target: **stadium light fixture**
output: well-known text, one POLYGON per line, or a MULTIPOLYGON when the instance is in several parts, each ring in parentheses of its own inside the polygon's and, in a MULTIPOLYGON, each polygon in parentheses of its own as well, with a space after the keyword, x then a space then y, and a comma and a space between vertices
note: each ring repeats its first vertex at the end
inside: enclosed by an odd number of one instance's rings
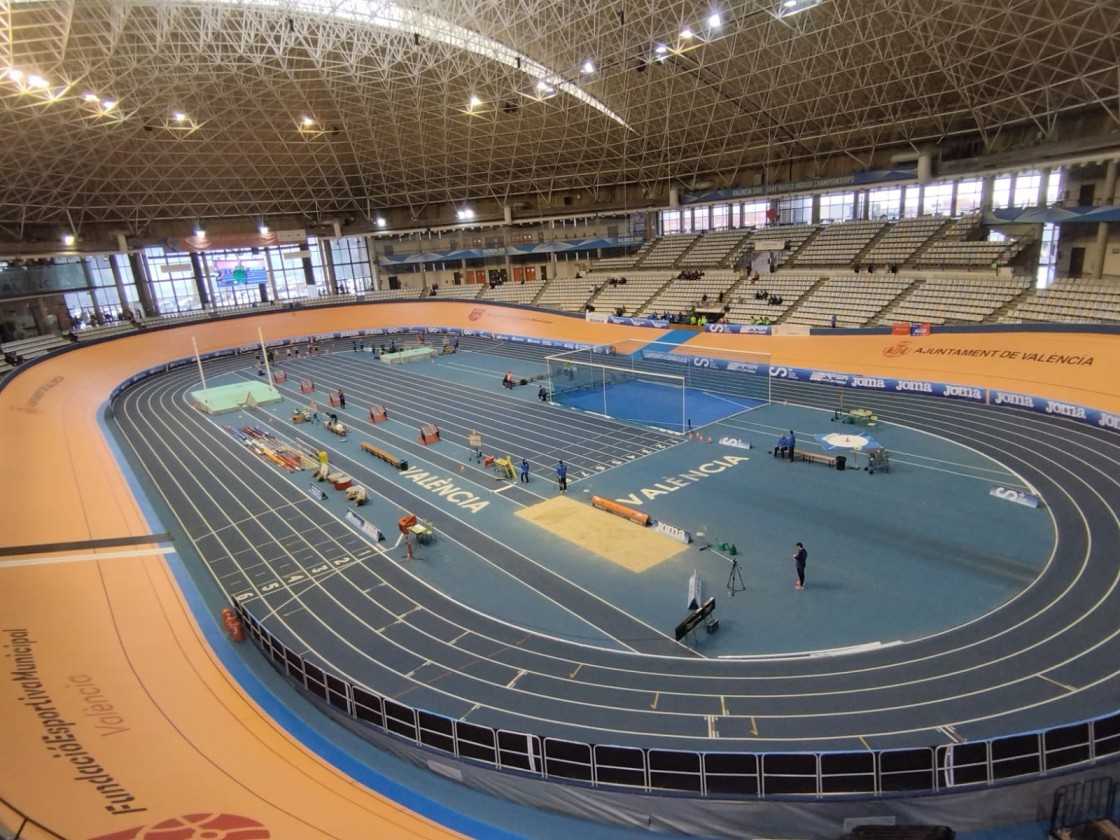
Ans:
POLYGON ((457 219, 462 222, 470 221, 475 218, 475 212, 470 207, 463 207, 457 210, 456 215, 457 219))
POLYGON ((72 233, 66 233, 62 238, 63 244, 67 247, 74 247, 76 240, 76 236, 72 233))
POLYGON ((376 224, 379 228, 383 228, 387 227, 387 221, 384 217, 378 216, 376 219, 376 224))
POLYGON ((595 72, 595 65, 590 59, 586 59, 581 66, 581 73, 585 75, 591 74, 595 72))
POLYGON ((780 0, 780 1, 774 13, 778 18, 787 18, 800 13, 821 4, 825 0, 780 0))
POLYGON ((722 25, 722 19, 719 12, 714 12, 707 18, 707 24, 710 29, 719 29, 722 25))

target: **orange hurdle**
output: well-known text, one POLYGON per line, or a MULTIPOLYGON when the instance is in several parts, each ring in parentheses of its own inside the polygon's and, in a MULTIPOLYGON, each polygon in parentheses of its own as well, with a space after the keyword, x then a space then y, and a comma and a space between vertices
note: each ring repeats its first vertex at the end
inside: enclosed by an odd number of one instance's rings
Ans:
POLYGON ((643 513, 634 509, 609 499, 597 496, 592 496, 591 502, 594 507, 619 516, 644 527, 650 525, 650 518, 649 514, 643 513))
POLYGON ((315 389, 313 379, 304 379, 300 381, 299 390, 300 393, 312 393, 315 389))
POLYGON ((387 410, 385 406, 380 404, 371 404, 369 411, 369 418, 371 422, 378 423, 387 420, 387 410))
POLYGON ((287 376, 286 372, 280 369, 275 369, 273 374, 273 378, 275 383, 283 383, 287 381, 287 376))

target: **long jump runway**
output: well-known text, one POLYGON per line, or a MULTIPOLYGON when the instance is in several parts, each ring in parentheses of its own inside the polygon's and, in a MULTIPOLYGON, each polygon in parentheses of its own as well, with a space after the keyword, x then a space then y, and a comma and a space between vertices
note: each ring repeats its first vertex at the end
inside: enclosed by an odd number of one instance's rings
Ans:
MULTIPOLYGON (((854 750, 926 746, 1036 729, 1113 712, 1120 669, 1120 555, 1120 444, 1114 435, 1054 417, 905 395, 860 395, 885 423, 910 427, 977 449, 1019 474, 1044 498, 1058 531, 1055 549, 1043 572, 1018 597, 981 617, 926 638, 846 656, 784 656, 713 660, 705 658, 469 524, 445 517, 440 535, 503 566, 608 640, 606 644, 580 644, 490 618, 417 580, 395 550, 369 542, 221 428, 189 407, 186 397, 197 381, 189 369, 142 381, 115 402, 113 415, 139 464, 171 512, 168 528, 193 545, 224 592, 242 601, 270 632, 332 673, 418 708, 491 726, 595 743, 709 750, 854 750)), ((673 445, 672 436, 508 397, 497 390, 451 385, 416 368, 403 370, 340 352, 288 365, 293 390, 300 376, 312 376, 345 389, 354 430, 448 471, 467 466, 466 434, 475 427, 496 450, 528 455, 538 473, 563 456, 577 480, 673 445), (413 431, 422 422, 436 422, 452 446, 429 451, 415 443, 413 431), (392 428, 361 421, 367 401, 387 404, 392 428)), ((385 465, 352 459, 345 469, 372 492, 424 516, 439 513, 385 465)), ((836 389, 774 381, 774 399, 831 410, 836 389)), ((511 509, 540 500, 535 490, 512 488, 501 496, 511 509)), ((473 466, 466 480, 493 481, 473 466)))

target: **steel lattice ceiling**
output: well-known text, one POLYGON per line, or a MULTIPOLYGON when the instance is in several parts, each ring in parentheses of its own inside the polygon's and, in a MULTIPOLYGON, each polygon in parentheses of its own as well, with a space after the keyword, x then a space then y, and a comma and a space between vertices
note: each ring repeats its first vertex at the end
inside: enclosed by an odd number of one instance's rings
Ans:
POLYGON ((607 188, 614 184, 712 180, 729 185, 746 169, 844 151, 858 158, 873 149, 967 134, 990 138, 1006 125, 1031 121, 1045 136, 1064 113, 1091 108, 1120 123, 1120 0, 829 0, 788 19, 772 13, 779 0, 733 0, 719 8, 723 25, 709 36, 704 24, 714 5, 676 0, 416 0, 407 7, 353 0, 217 0, 208 3, 147 0, 28 2, 0 2, 0 220, 7 225, 50 221, 144 223, 154 219, 300 213, 313 216, 345 208, 372 215, 380 207, 607 188), (542 102, 530 97, 541 79, 557 92, 542 102), (658 43, 681 49, 654 61, 658 43), (697 36, 682 42, 678 33, 687 25, 697 36), (586 59, 595 61, 595 73, 579 73, 586 59), (466 114, 472 94, 483 101, 466 114))

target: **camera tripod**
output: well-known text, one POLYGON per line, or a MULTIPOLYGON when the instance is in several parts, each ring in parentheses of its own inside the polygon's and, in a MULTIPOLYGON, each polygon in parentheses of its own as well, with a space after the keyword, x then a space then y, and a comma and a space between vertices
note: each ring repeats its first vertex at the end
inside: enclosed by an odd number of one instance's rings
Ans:
POLYGON ((743 579, 739 562, 734 556, 730 558, 731 566, 727 586, 729 597, 733 597, 736 591, 745 591, 745 584, 743 579))

